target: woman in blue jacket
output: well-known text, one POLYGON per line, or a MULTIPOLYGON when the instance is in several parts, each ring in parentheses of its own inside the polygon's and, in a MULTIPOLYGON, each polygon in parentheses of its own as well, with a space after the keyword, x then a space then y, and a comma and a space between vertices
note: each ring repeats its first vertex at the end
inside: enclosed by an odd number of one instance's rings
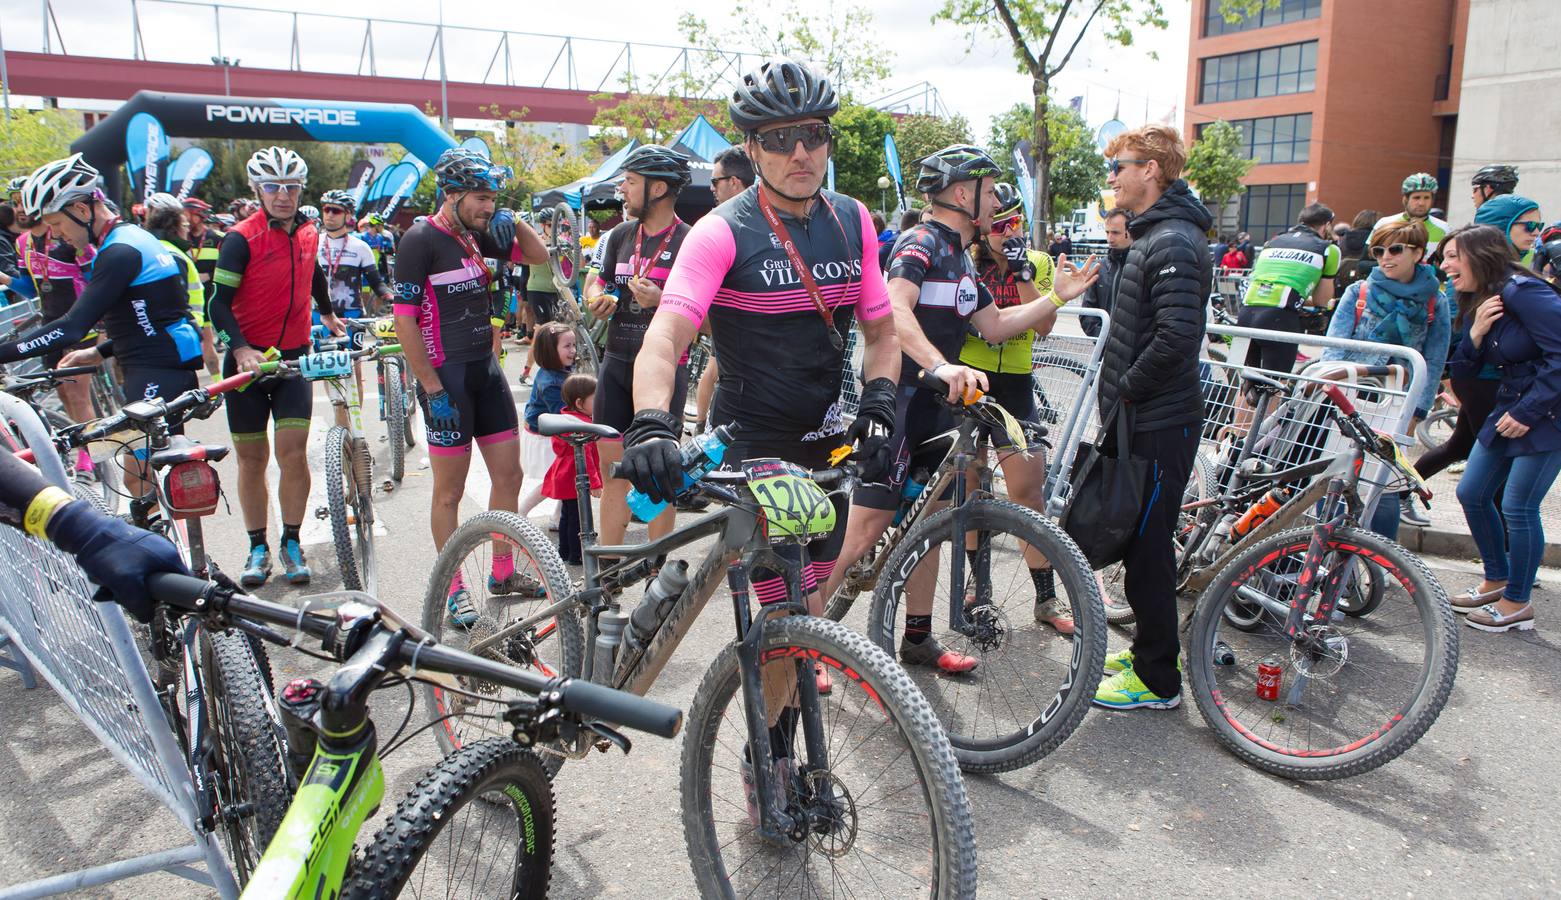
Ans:
MULTIPOLYGON (((1439 298, 1439 285, 1433 267, 1422 262, 1426 253, 1428 237, 1424 224, 1413 220, 1405 220, 1382 227, 1371 234, 1368 251, 1376 263, 1366 279, 1350 285, 1337 305, 1328 329, 1328 336, 1413 348, 1424 357, 1428 376, 1418 396, 1407 398, 1414 407, 1415 423, 1424 418, 1434 402, 1451 337, 1452 305, 1439 298)), ((1396 540, 1401 512, 1409 503, 1407 494, 1397 498, 1384 494, 1370 524, 1371 530, 1396 540)), ((1384 347, 1382 353, 1328 348, 1321 358, 1326 361, 1338 360, 1368 365, 1403 364, 1384 347)))
POLYGON ((1501 377, 1494 407, 1479 433, 1457 492, 1484 564, 1484 582, 1452 601, 1471 627, 1492 632, 1533 629, 1535 618, 1529 596, 1545 545, 1539 505, 1561 471, 1561 303, 1554 288, 1518 262, 1508 237, 1491 226, 1474 225, 1452 232, 1444 242, 1443 268, 1458 296, 1459 316, 1469 327, 1452 354, 1450 368, 1455 376, 1472 374, 1488 363, 1497 367, 1501 377), (1499 516, 1494 499, 1505 478, 1506 485, 1499 516), (1503 516, 1508 540, 1503 541, 1503 516))

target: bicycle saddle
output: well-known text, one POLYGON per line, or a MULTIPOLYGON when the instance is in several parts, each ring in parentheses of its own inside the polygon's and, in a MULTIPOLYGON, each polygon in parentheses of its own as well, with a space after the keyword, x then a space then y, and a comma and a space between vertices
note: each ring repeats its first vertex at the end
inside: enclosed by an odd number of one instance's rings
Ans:
POLYGON ((1245 386, 1253 390, 1275 394, 1282 394, 1288 389, 1278 381, 1255 372, 1248 371, 1241 374, 1245 386))
POLYGON ((224 445, 208 444, 200 444, 182 435, 170 436, 170 448, 151 453, 150 462, 153 468, 164 468, 188 461, 203 460, 210 462, 220 461, 228 455, 230 448, 224 445))
POLYGON ((559 436, 572 443, 587 443, 601 438, 616 439, 620 437, 620 432, 609 426, 583 421, 575 417, 561 414, 541 414, 538 418, 537 433, 543 436, 559 436))

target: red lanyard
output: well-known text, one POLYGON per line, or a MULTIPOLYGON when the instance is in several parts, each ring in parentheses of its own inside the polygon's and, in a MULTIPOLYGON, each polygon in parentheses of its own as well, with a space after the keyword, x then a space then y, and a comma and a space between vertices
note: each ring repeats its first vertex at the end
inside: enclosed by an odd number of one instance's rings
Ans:
POLYGON ((643 279, 654 266, 655 262, 667 248, 681 220, 675 215, 673 222, 665 231, 664 235, 654 253, 647 259, 643 268, 639 266, 640 259, 639 255, 646 238, 642 221, 637 224, 637 231, 635 249, 630 261, 631 272, 635 277, 643 279))
POLYGON ((488 268, 476 239, 471 236, 469 232, 457 232, 444 226, 440 221, 443 216, 442 211, 427 220, 432 226, 457 240, 468 257, 482 272, 487 273, 488 268))
POLYGON ((322 237, 326 260, 328 279, 333 283, 341 261, 345 254, 348 244, 348 235, 342 235, 340 248, 333 257, 331 253, 330 242, 332 238, 328 233, 322 237))
MULTIPOLYGON (((835 325, 833 317, 811 272, 767 197, 767 192, 761 184, 758 194, 758 204, 772 231, 779 240, 806 291, 825 323, 833 347, 837 350, 843 349, 844 342, 835 325)), ((819 200, 830 212, 844 236, 845 230, 833 208, 827 201, 820 196, 819 200)), ((849 294, 851 283, 849 275, 845 290, 849 294)))

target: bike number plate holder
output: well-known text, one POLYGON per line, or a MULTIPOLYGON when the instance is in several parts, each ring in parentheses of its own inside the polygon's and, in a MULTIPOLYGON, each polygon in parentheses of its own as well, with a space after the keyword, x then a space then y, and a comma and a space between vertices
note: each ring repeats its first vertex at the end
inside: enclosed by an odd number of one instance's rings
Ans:
POLYGON ((305 355, 299 358, 297 364, 300 375, 304 378, 311 381, 346 377, 351 371, 351 354, 343 349, 305 355))
POLYGON ((804 543, 831 533, 836 524, 835 506, 805 468, 777 459, 761 459, 744 460, 742 467, 748 478, 747 487, 759 504, 766 518, 770 543, 804 543))

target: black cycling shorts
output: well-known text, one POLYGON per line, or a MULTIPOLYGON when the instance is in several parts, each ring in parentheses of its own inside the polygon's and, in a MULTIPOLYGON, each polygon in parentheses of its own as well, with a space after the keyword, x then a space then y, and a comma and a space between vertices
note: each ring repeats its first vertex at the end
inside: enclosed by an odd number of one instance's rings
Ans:
POLYGON ((896 418, 890 445, 891 463, 888 484, 865 484, 857 488, 851 500, 854 504, 873 509, 892 510, 898 507, 904 485, 911 474, 913 453, 929 439, 954 427, 952 415, 936 393, 920 387, 901 385, 897 391, 896 418))
POLYGON ((456 455, 469 453, 474 439, 480 444, 519 440, 519 420, 513 396, 496 357, 489 355, 481 359, 462 363, 447 363, 435 370, 444 389, 448 394, 459 416, 459 428, 453 431, 433 429, 425 392, 419 391, 430 454, 456 455))
MULTIPOLYGON (((793 544, 776 545, 773 549, 783 559, 802 564, 802 550, 807 549, 806 562, 801 573, 804 596, 823 587, 833 570, 843 545, 849 506, 847 497, 837 494, 831 497, 837 516, 836 525, 830 534, 803 545, 793 544)), ((827 468, 831 441, 797 442, 745 442, 738 440, 727 448, 722 469, 740 470, 741 461, 750 459, 777 458, 811 469, 827 468)), ((754 596, 762 604, 786 601, 785 582, 781 573, 760 566, 749 573, 754 596)))
MULTIPOLYGON (((1245 365, 1283 374, 1291 373, 1294 368, 1298 346, 1293 343, 1253 340, 1249 346, 1245 365)), ((1238 317, 1238 326, 1298 334, 1301 330, 1299 311, 1289 309, 1263 307, 1243 307, 1238 317)))
POLYGON ((559 296, 554 292, 550 291, 525 290, 526 301, 532 308, 535 315, 535 324, 540 325, 552 321, 555 317, 555 305, 559 296))
MULTIPOLYGON (((164 400, 171 400, 180 395, 199 386, 198 374, 195 370, 148 367, 123 367, 122 389, 127 403, 147 399, 160 398, 164 400)), ((172 434, 184 434, 183 423, 169 429, 172 434)), ((229 398, 234 395, 230 391, 229 398)))
MULTIPOLYGON (((309 428, 313 415, 314 383, 298 377, 280 378, 272 377, 252 382, 243 390, 230 391, 223 397, 233 443, 267 440, 267 423, 274 420, 276 430, 309 428)), ((230 351, 224 356, 222 372, 224 378, 237 374, 237 366, 230 351)), ((310 349, 306 346, 282 352, 281 359, 296 360, 310 349)), ((128 385, 126 396, 130 397, 128 385)))
MULTIPOLYGON (((982 370, 987 376, 989 388, 987 395, 1020 422, 1034 424, 1038 422, 1033 379, 1030 374, 1008 373, 993 373, 982 370)), ((1012 446, 1005 430, 983 422, 979 426, 995 448, 1006 449, 1012 446)))
MULTIPOLYGON (((623 434, 630 426, 636 411, 633 399, 633 361, 607 354, 603 359, 598 374, 597 390, 594 402, 593 421, 610 426, 623 434)), ((688 390, 688 369, 686 365, 676 367, 672 398, 667 410, 681 420, 684 416, 688 390)))

